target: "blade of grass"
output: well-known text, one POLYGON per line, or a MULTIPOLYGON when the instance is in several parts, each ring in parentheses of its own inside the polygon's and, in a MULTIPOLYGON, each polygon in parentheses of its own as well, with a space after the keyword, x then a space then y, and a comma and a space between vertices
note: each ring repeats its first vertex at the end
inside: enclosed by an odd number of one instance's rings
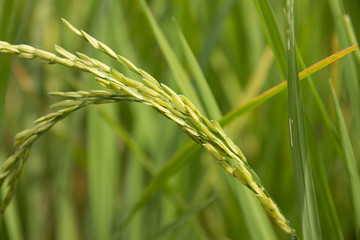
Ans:
MULTIPOLYGON (((57 214, 56 222, 57 226, 56 239, 60 240, 64 240, 69 239, 75 240, 80 238, 79 227, 76 221, 75 213, 73 203, 71 200, 71 193, 70 188, 71 184, 72 162, 72 154, 74 150, 74 141, 71 139, 76 139, 76 131, 69 133, 69 141, 67 142, 65 152, 61 162, 57 163, 59 165, 56 172, 57 176, 56 175, 57 180, 56 181, 58 185, 57 188, 57 193, 56 216, 57 214)), ((79 129, 81 122, 81 115, 75 115, 71 122, 69 120, 68 122, 70 126, 69 129, 79 129)))
POLYGON ((345 166, 347 171, 351 193, 352 202, 354 210, 354 221, 355 229, 358 230, 360 229, 360 179, 359 175, 358 168, 353 150, 347 130, 346 126, 340 107, 339 103, 336 96, 334 88, 331 82, 330 83, 332 99, 334 104, 337 120, 337 125, 340 137, 341 146, 344 154, 345 166))
MULTIPOLYGON (((104 111, 100 111, 101 116, 103 117, 115 132, 118 138, 120 137, 133 153, 128 157, 121 158, 121 169, 118 171, 124 173, 123 177, 119 173, 119 177, 121 180, 121 185, 124 185, 121 190, 122 195, 119 200, 119 208, 116 212, 117 216, 115 221, 112 226, 112 234, 118 230, 113 228, 117 222, 121 222, 133 203, 134 199, 137 199, 143 190, 144 186, 144 180, 146 176, 143 165, 139 164, 139 161, 145 164, 145 168, 151 171, 155 171, 155 164, 147 160, 147 155, 140 150, 146 149, 146 146, 139 142, 133 145, 131 139, 127 138, 125 131, 121 131, 119 124, 113 123, 110 119, 116 119, 119 117, 111 115, 104 111), (124 166, 123 162, 127 163, 124 166)), ((128 56, 136 62, 139 60, 136 48, 130 36, 132 35, 131 30, 127 20, 129 16, 126 13, 126 3, 123 1, 115 1, 111 8, 112 14, 112 18, 110 32, 118 34, 111 34, 113 37, 112 42, 114 46, 118 45, 118 50, 128 56)), ((143 239, 149 227, 143 225, 144 215, 141 211, 128 226, 125 232, 121 232, 121 239, 143 239)), ((122 109, 121 114, 135 115, 140 118, 148 118, 148 114, 139 110, 138 106, 134 106, 132 111, 122 109)), ((141 130, 141 124, 136 121, 131 125, 132 137, 136 139, 136 137, 141 130)), ((124 73, 128 74, 132 71, 125 69, 124 73)), ((137 139, 145 139, 143 137, 137 139)), ((119 238, 111 238, 115 240, 119 238)))
POLYGON ((304 239, 321 239, 321 233, 317 207, 313 180, 311 170, 307 145, 302 102, 300 83, 297 67, 297 60, 295 42, 294 17, 294 0, 287 0, 287 16, 288 20, 287 39, 288 69, 288 104, 289 126, 291 154, 293 162, 295 181, 298 198, 299 208, 302 221, 302 231, 304 239))
MULTIPOLYGON (((25 239, 23 236, 23 232, 21 226, 19 216, 20 216, 19 211, 17 205, 17 198, 15 197, 10 204, 9 203, 8 209, 4 216, 6 222, 6 226, 7 234, 9 235, 9 239, 20 240, 25 239)), ((6 189, 4 187, 1 192, 4 194, 6 193, 6 189)))
POLYGON ((279 29, 275 18, 271 8, 268 0, 254 0, 254 3, 256 6, 268 43, 273 51, 276 62, 281 76, 284 81, 286 78, 286 59, 285 46, 283 43, 279 29))
MULTIPOLYGON (((326 125, 331 134, 334 145, 338 153, 342 155, 342 152, 339 144, 337 131, 325 107, 325 105, 320 96, 315 86, 311 77, 307 76, 306 78, 305 76, 306 82, 307 84, 310 89, 313 96, 314 97, 321 114, 326 125)), ((301 68, 305 68, 305 63, 304 63, 302 58, 299 53, 299 50, 297 49, 299 65, 301 68)), ((324 62, 328 61, 328 58, 327 58, 323 60, 324 62)), ((346 49, 342 51, 340 52, 345 52, 348 50, 346 49)), ((300 72, 299 76, 302 76, 300 72)), ((350 47, 351 48, 355 46, 350 47)), ((316 65, 315 68, 317 67, 316 65)))
MULTIPOLYGON (((0 121, 1 127, 2 125, 5 100, 5 96, 10 68, 10 56, 5 55, 1 55, 0 58, 0 71, 1 75, 0 82, 0 121)), ((0 39, 5 40, 11 40, 13 39, 9 39, 9 28, 12 24, 11 23, 11 15, 12 11, 11 10, 16 1, 6 1, 2 3, 2 7, 0 10, 0 17, 1 15, 0 24, 0 39)))
MULTIPOLYGON (((239 107, 226 114, 220 121, 223 127, 229 124, 229 123, 234 121, 239 117, 244 114, 249 112, 262 104, 271 98, 275 96, 287 88, 287 82, 285 81, 273 87, 265 92, 254 98, 245 103, 239 107)), ((310 75, 318 71, 333 62, 350 53, 359 48, 358 44, 350 47, 336 53, 328 57, 309 67, 303 71, 299 73, 299 78, 301 80, 310 75)))
POLYGON ((277 239, 273 228, 263 209, 260 205, 256 198, 249 189, 233 181, 233 179, 228 176, 225 176, 226 181, 228 186, 232 193, 235 197, 242 211, 243 216, 250 235, 252 239, 265 239, 269 240, 273 239, 277 239))
POLYGON ((175 19, 174 20, 177 32, 181 42, 183 50, 189 66, 193 74, 195 81, 197 84, 202 102, 206 103, 205 107, 206 107, 209 113, 209 117, 212 119, 220 119, 222 115, 220 109, 203 73, 200 66, 193 53, 180 28, 175 19))
MULTIPOLYGON (((356 134, 359 136, 360 134, 360 110, 358 106, 360 105, 360 94, 359 81, 358 81, 360 73, 358 70, 360 66, 355 62, 353 58, 345 58, 343 63, 345 67, 343 71, 344 71, 344 85, 346 89, 349 96, 350 102, 353 107, 354 116, 355 120, 354 121, 356 134)), ((350 40, 345 30, 353 26, 347 26, 344 19, 345 13, 343 1, 335 0, 329 0, 329 4, 332 15, 334 19, 334 23, 336 32, 339 40, 339 45, 341 48, 345 46, 350 44, 350 40)))
POLYGON ((324 239, 328 238, 335 239, 343 240, 344 239, 339 219, 336 211, 336 207, 331 193, 331 189, 329 185, 328 178, 326 174, 323 157, 321 155, 320 151, 321 147, 313 134, 315 132, 315 128, 311 126, 309 118, 307 118, 307 133, 309 144, 309 150, 314 179, 318 187, 317 190, 317 194, 319 197, 319 205, 323 211, 322 211, 325 216, 325 220, 322 224, 323 229, 327 229, 329 231, 324 232, 324 239))
MULTIPOLYGON (((89 109, 88 114, 88 151, 89 161, 88 166, 90 197, 90 205, 92 220, 92 231, 95 239, 109 239, 111 236, 111 222, 113 218, 114 197, 115 191, 117 166, 116 147, 116 138, 113 131, 108 124, 106 124, 95 109, 89 109)), ((108 110, 113 112, 115 106, 108 106, 108 110)))
MULTIPOLYGON (((351 19, 354 24, 354 26, 359 26, 360 24, 360 18, 359 14, 360 10, 360 2, 355 0, 345 0, 345 3, 347 7, 347 11, 349 12, 351 19)), ((360 39, 360 32, 359 28, 354 28, 356 29, 352 29, 356 32, 354 34, 356 37, 357 41, 359 41, 360 39)))
POLYGON ((209 61, 210 56, 218 40, 220 33, 221 30, 224 24, 226 18, 236 2, 236 0, 227 0, 226 2, 222 3, 222 4, 213 20, 210 26, 212 26, 209 31, 205 37, 206 41, 200 55, 199 63, 202 68, 203 68, 204 72, 207 72, 209 61))
POLYGON ((176 220, 169 224, 163 227, 156 233, 150 238, 152 239, 161 239, 174 232, 190 218, 192 217, 215 200, 218 198, 215 194, 198 205, 190 209, 185 213, 177 218, 176 220))
MULTIPOLYGON (((17 0, 12 1, 0 1, 0 18, 0 39, 3 40, 13 41, 16 35, 19 31, 19 26, 21 26, 24 19, 20 17, 26 15, 26 12, 21 4, 24 4, 24 2, 17 0)), ((3 126, 5 102, 6 93, 9 78, 10 74, 11 64, 11 56, 1 55, 0 58, 0 127, 0 136, 3 136, 3 126)), ((16 199, 9 206, 7 214, 6 212, 4 218, 7 224, 5 224, 7 233, 11 239, 19 240, 24 239, 19 211, 16 199)), ((3 148, 3 138, 0 138, 0 151, 5 152, 3 148)), ((0 221, 0 235, 5 230, 4 225, 0 221)), ((28 1, 28 4, 31 4, 31 1, 28 1)), ((0 198, 3 196, 0 192, 0 198)))
MULTIPOLYGON (((358 41, 357 40, 356 34, 352 23, 350 18, 349 15, 344 15, 344 21, 346 28, 346 32, 348 36, 349 40, 351 43, 356 45, 358 41)), ((360 65, 360 52, 356 50, 355 55, 358 65, 360 65)))
MULTIPOLYGON (((119 167, 118 154, 116 142, 117 137, 112 128, 104 120, 95 108, 88 108, 86 117, 87 123, 87 152, 88 160, 87 167, 89 186, 89 207, 91 219, 90 224, 91 227, 89 233, 96 239, 110 239, 112 232, 112 226, 115 210, 115 198, 118 180, 118 171, 119 167)), ((96 15, 91 18, 92 22, 98 19, 97 23, 101 22, 105 26, 110 26, 106 23, 110 20, 105 17, 104 7, 107 1, 101 3, 97 10, 96 15)), ((111 115, 115 117, 117 114, 117 110, 116 106, 95 106, 101 109, 105 109, 111 115)), ((103 27, 99 33, 106 35, 111 31, 108 27, 103 27)), ((91 82, 89 86, 96 89, 99 85, 95 82, 91 82)), ((98 59, 101 60, 106 56, 98 55, 98 59)), ((95 28, 96 25, 89 25, 95 28)))
POLYGON ((176 83, 180 89, 182 93, 186 95, 199 109, 199 110, 203 112, 204 108, 194 89, 190 80, 186 73, 179 62, 175 54, 167 40, 164 34, 161 30, 157 23, 148 6, 144 0, 138 0, 142 10, 146 16, 147 20, 151 27, 162 51, 169 65, 176 83))
POLYGON ((153 179, 143 192, 142 196, 139 199, 125 220, 122 225, 124 226, 128 224, 137 211, 143 207, 152 197, 155 193, 157 191, 164 186, 168 179, 172 176, 178 171, 191 159, 190 156, 201 149, 200 146, 192 142, 190 142, 178 152, 175 157, 174 157, 169 161, 166 164, 153 179))

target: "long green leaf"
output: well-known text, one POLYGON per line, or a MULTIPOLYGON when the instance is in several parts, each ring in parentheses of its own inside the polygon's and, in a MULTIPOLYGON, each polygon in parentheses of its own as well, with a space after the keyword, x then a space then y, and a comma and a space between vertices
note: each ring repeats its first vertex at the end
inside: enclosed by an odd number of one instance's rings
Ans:
MULTIPOLYGON (((353 107, 354 116, 355 120, 354 121, 356 134, 359 136, 360 134, 360 108, 358 107, 360 104, 360 91, 359 78, 360 74, 359 69, 359 64, 352 58, 345 58, 343 63, 345 67, 344 74, 344 85, 349 97, 350 102, 353 107)), ((342 48, 346 46, 352 44, 347 33, 345 29, 352 28, 352 26, 347 26, 344 19, 345 13, 344 6, 344 2, 339 0, 329 0, 329 4, 332 15, 334 19, 334 23, 336 32, 339 40, 339 46, 342 48)))
MULTIPOLYGON (((8 1, 0 1, 0 39, 3 40, 13 41, 16 35, 19 31, 19 27, 22 23, 23 19, 22 20, 21 15, 26 15, 22 5, 25 5, 23 1, 16 0, 12 1, 8 1)), ((6 227, 1 227, 5 225, 0 222, 0 237, 2 233, 6 228, 8 235, 12 239, 20 240, 24 239, 23 235, 21 223, 20 213, 18 208, 17 201, 15 201, 10 204, 7 214, 6 212, 5 215, 6 227)), ((0 58, 0 136, 3 136, 3 123, 4 119, 5 99, 7 91, 7 87, 10 74, 11 66, 11 56, 1 55, 0 58)), ((5 152, 3 141, 3 138, 0 138, 0 151, 5 152)), ((27 4, 31 4, 32 1, 27 1, 27 4)), ((2 159, 1 158, 0 163, 2 163, 2 159)), ((0 197, 2 195, 0 192, 0 197)))
POLYGON ((340 107, 339 103, 336 96, 334 88, 331 82, 330 82, 332 98, 334 105, 337 118, 337 125, 340 137, 341 146, 344 154, 345 164, 346 169, 348 174, 349 182, 351 193, 352 202, 354 210, 354 221, 355 229, 360 230, 360 180, 358 168, 357 164, 353 150, 348 133, 344 119, 340 107))
POLYGON ((259 203, 254 195, 251 191, 245 187, 233 181, 232 177, 226 176, 227 185, 235 196, 236 200, 237 200, 242 211, 243 216, 250 235, 252 239, 265 239, 269 240, 276 239, 276 236, 270 222, 266 216, 265 211, 261 208, 259 203))
MULTIPOLYGON (((265 102, 278 94, 287 88, 287 80, 275 86, 254 98, 248 101, 242 105, 228 113, 219 121, 224 126, 228 125, 229 123, 234 121, 238 118, 244 114, 249 112, 259 106, 265 102)), ((316 63, 299 73, 299 78, 301 80, 320 70, 321 69, 346 55, 358 49, 359 47, 358 45, 354 45, 349 47, 330 56, 316 63)))
MULTIPOLYGON (((115 202, 116 190, 118 186, 118 175, 119 163, 118 158, 119 154, 116 142, 117 137, 110 125, 106 123, 99 113, 96 108, 89 108, 87 112, 87 150, 88 162, 87 167, 89 186, 89 207, 91 220, 90 223, 91 229, 90 233, 97 239, 107 239, 111 238, 112 230, 112 225, 115 214, 115 202)), ((106 1, 97 4, 100 4, 95 8, 94 16, 90 20, 95 22, 95 18, 107 26, 108 19, 103 17, 107 15, 103 8, 106 4, 106 1)), ((118 114, 116 106, 96 106, 105 109, 114 117, 118 114)), ((108 35, 111 30, 105 27, 98 30, 98 32, 103 34, 108 35)), ((90 85, 93 88, 97 88, 98 84, 92 81, 90 85)), ((98 55, 98 60, 107 57, 102 55, 98 55)))
POLYGON ((130 220, 135 214, 138 210, 142 208, 143 205, 149 201, 151 197, 155 194, 155 192, 164 186, 168 179, 172 176, 178 171, 190 160, 191 160, 190 156, 199 150, 200 146, 190 141, 185 147, 183 147, 181 151, 165 165, 151 182, 144 191, 141 197, 126 219, 123 224, 128 224, 130 220))
POLYGON ((236 2, 236 0, 226 0, 228 1, 224 1, 216 12, 215 16, 211 19, 212 21, 210 25, 211 27, 205 37, 206 41, 202 50, 199 61, 200 66, 204 69, 204 72, 207 72, 208 67, 209 59, 220 36, 220 32, 223 27, 226 18, 236 2))
POLYGON ((323 229, 328 229, 328 231, 324 233, 324 238, 327 236, 331 236, 332 239, 336 239, 343 240, 344 238, 342 231, 335 204, 331 193, 331 189, 329 185, 328 178, 326 174, 326 170, 323 157, 320 152, 321 147, 317 140, 313 134, 314 130, 314 126, 308 126, 311 125, 309 119, 307 119, 307 133, 309 144, 309 150, 314 180, 316 183, 318 192, 317 194, 319 197, 319 206, 321 206, 321 210, 319 207, 319 212, 323 212, 325 216, 325 221, 322 221, 322 225, 323 229))
POLYGON ((206 207, 215 200, 216 200, 217 196, 215 194, 198 205, 190 209, 185 213, 177 218, 176 220, 169 224, 163 227, 156 233, 150 238, 153 239, 157 239, 162 238, 171 233, 175 231, 189 219, 199 212, 201 210, 206 207))
POLYGON ((286 56, 285 49, 277 23, 271 8, 268 0, 253 0, 257 8, 259 16, 261 20, 266 37, 269 44, 273 51, 278 68, 281 76, 285 81, 286 77, 286 56))
POLYGON ((155 35, 161 49, 163 53, 166 58, 174 77, 175 81, 182 92, 184 94, 199 108, 202 112, 204 108, 194 89, 190 80, 186 73, 179 62, 175 54, 163 33, 158 25, 147 4, 144 0, 138 0, 142 10, 144 13, 155 35))
POLYGON ((293 163, 296 187, 298 198, 299 208, 302 221, 302 231, 304 239, 321 239, 321 233, 317 207, 315 193, 310 164, 307 146, 306 133, 304 121, 302 97, 301 93, 300 82, 298 74, 295 41, 294 18, 294 0, 288 0, 287 19, 288 19, 287 40, 288 68, 288 107, 290 140, 291 154, 293 163))
POLYGON ((209 113, 209 117, 213 119, 220 119, 222 115, 220 109, 203 73, 198 62, 195 57, 180 28, 176 22, 175 23, 178 35, 182 44, 182 47, 189 66, 194 76, 195 81, 199 87, 199 91, 202 101, 206 103, 205 107, 209 113))

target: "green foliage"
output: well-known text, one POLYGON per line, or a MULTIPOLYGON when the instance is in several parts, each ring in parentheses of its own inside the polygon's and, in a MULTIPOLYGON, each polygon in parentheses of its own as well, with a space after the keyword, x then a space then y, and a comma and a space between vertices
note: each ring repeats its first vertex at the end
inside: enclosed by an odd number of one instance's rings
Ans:
MULTIPOLYGON (((89 74, 58 66, 41 65, 0 54, 0 110, 1 130, 0 163, 14 154, 13 135, 24 129, 31 129, 17 136, 17 146, 32 147, 28 162, 17 165, 13 178, 19 181, 0 228, 0 239, 145 239, 149 238, 172 239, 289 239, 289 235, 272 225, 258 201, 274 200, 301 238, 322 239, 349 239, 359 237, 359 158, 360 154, 359 87, 359 53, 352 54, 320 71, 325 65, 355 50, 356 46, 328 59, 331 54, 353 45, 358 37, 359 16, 354 11, 359 5, 357 0, 296 1, 294 10, 297 51, 295 55, 295 38, 291 42, 290 61, 286 64, 284 1, 255 0, 251 1, 172 1, 47 1, 37 2, 21 0, 12 1, 0 0, 0 40, 15 44, 24 43, 50 52, 55 43, 74 53, 80 51, 74 66, 67 60, 73 57, 60 47, 55 49, 66 58, 55 58, 50 54, 25 46, 23 56, 10 46, 7 52, 49 63, 55 62, 95 74, 99 83, 115 90, 121 90, 121 95, 106 94, 108 99, 101 98, 98 85, 89 74), (181 125, 182 121, 170 114, 170 121, 148 107, 137 103, 139 94, 157 94, 135 83, 147 78, 146 71, 178 93, 184 94, 210 119, 218 120, 234 143, 240 147, 252 169, 246 166, 256 183, 261 185, 257 175, 267 191, 263 198, 243 186, 219 167, 210 154, 189 139, 173 121, 181 125), (302 154, 291 153, 286 95, 282 93, 286 88, 285 75, 289 76, 289 86, 298 85, 289 90, 289 114, 298 113, 299 132, 290 132, 298 135, 302 154), (76 32, 116 60, 95 51, 69 31, 60 21, 61 16, 107 45, 100 44, 82 32, 76 32), (134 87, 124 90, 110 83, 97 71, 107 69, 94 58, 112 67, 107 73, 134 87), (262 54, 268 46, 272 47, 275 63, 268 68, 261 66, 262 54), (48 107, 57 99, 46 94, 56 91, 55 95, 69 98, 56 107, 68 109, 50 114, 48 107), (300 79, 307 78, 299 84, 296 59, 301 70, 325 58, 325 60, 299 74, 300 79), (37 141, 33 146, 22 143, 26 136, 37 141), (60 122, 45 134, 47 122, 60 122), (117 102, 111 104, 92 106, 89 96, 97 103, 117 102), (267 80, 254 83, 253 77, 261 75, 267 80), (246 93, 258 83, 262 83, 253 93, 246 93), (82 61, 92 62, 90 66, 80 65, 82 61), (35 124, 30 124, 33 120, 45 115, 35 124), (76 112, 63 119, 72 109, 76 112), (329 89, 328 78, 334 83, 329 89), (124 78, 119 72, 135 80, 124 78), (119 62, 131 68, 124 68, 119 62), (133 67, 128 59, 138 67, 133 67)), ((171 90, 165 90, 172 102, 181 104, 171 90)), ((237 164, 228 159, 221 164, 226 170, 237 164)), ((163 106, 151 102, 147 103, 164 114, 163 106)), ((13 188, 1 187, 2 198, 13 188)), ((216 126, 200 117, 206 127, 216 126)), ((243 180, 232 167, 230 173, 243 180)), ((215 150, 201 142, 211 152, 215 150)), ((275 212, 269 214, 277 221, 275 212)), ((0 179, 6 175, 6 171, 1 173, 0 179)))

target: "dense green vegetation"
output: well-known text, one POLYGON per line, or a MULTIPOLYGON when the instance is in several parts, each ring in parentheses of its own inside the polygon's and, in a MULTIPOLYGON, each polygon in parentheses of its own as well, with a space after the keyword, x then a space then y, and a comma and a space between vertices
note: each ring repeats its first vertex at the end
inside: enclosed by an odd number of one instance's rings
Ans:
MULTIPOLYGON (((295 1, 294 16, 283 10, 287 8, 285 1, 252 0, 198 1, 110 1, 52 1, 0 0, 0 40, 16 44, 25 44, 54 53, 54 44, 59 45, 73 53, 82 52, 115 68, 125 75, 141 81, 133 72, 94 48, 67 28, 60 19, 65 18, 75 26, 84 30, 177 92, 187 96, 206 117, 217 120, 225 126, 226 133, 240 148, 266 190, 296 230, 299 239, 360 239, 360 182, 359 178, 360 136, 360 95, 359 91, 360 55, 358 50, 306 78, 299 84, 298 72, 332 54, 355 44, 359 38, 360 8, 357 0, 295 1), (283 90, 255 97, 289 78, 289 91, 283 90), (244 104, 251 100, 261 104, 255 108, 244 104), (286 24, 293 16, 295 24, 286 24)), ((215 158, 189 138, 176 124, 145 105, 131 101, 90 106, 77 111, 57 124, 33 146, 16 188, 15 195, 5 213, 0 230, 0 239, 250 239, 289 239, 291 235, 285 233, 265 214, 254 194, 219 167, 215 158)), ((63 99, 46 93, 57 91, 86 91, 103 89, 90 74, 57 65, 40 64, 0 53, 0 163, 15 152, 13 137, 22 130, 33 127, 34 120, 53 111, 48 106, 63 99)), ((6 191, 5 185, 1 189, 3 197, 6 191)))

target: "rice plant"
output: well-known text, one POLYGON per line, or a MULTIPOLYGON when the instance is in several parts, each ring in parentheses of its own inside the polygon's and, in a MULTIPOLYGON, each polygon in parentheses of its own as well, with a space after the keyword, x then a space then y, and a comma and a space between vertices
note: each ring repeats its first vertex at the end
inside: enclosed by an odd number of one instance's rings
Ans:
MULTIPOLYGON (((254 0, 252 5, 246 2, 227 1, 218 8, 207 7, 209 12, 215 12, 214 23, 237 32, 229 19, 233 16, 230 11, 244 13, 243 7, 259 16, 256 24, 246 26, 242 31, 250 48, 230 42, 233 31, 219 48, 215 43, 219 37, 219 27, 210 28, 198 62, 187 40, 188 19, 176 18, 177 23, 169 21, 169 29, 175 29, 170 43, 146 2, 140 0, 136 3, 122 2, 91 3, 89 9, 101 9, 98 14, 110 13, 108 19, 99 21, 106 32, 114 37, 112 42, 120 45, 122 55, 87 32, 62 19, 65 26, 86 41, 96 52, 71 40, 71 50, 55 45, 56 54, 26 44, 12 44, 9 37, 0 42, 0 52, 46 64, 54 64, 73 69, 47 75, 42 84, 28 85, 30 76, 18 60, 14 60, 14 74, 23 90, 41 110, 46 101, 34 95, 35 87, 42 89, 50 81, 50 96, 65 99, 50 106, 59 109, 35 120, 34 126, 16 134, 14 148, 2 165, 0 175, 2 228, 0 232, 2 238, 17 239, 135 239, 182 238, 201 239, 238 238, 267 239, 287 238, 314 239, 330 238, 341 239, 358 236, 359 223, 360 183, 356 159, 358 138, 349 133, 332 83, 327 93, 332 97, 336 114, 331 112, 333 106, 324 100, 324 93, 310 76, 331 63, 354 51, 351 57, 345 57, 347 70, 342 82, 337 63, 331 65, 329 72, 338 92, 343 88, 351 106, 358 104, 358 47, 350 16, 345 14, 341 1, 329 1, 330 11, 333 15, 340 47, 333 47, 332 52, 339 51, 306 69, 301 54, 304 49, 317 47, 303 45, 307 37, 295 35, 296 9, 306 8, 306 4, 294 5, 292 0, 287 1, 286 16, 276 14, 270 4, 267 0, 254 0), (349 180, 347 207, 333 195, 335 190, 328 182, 329 166, 335 167, 340 162, 349 180), (155 48, 142 48, 129 38, 131 34, 144 39, 154 36, 155 48), (139 67, 146 58, 150 67, 170 70, 153 75, 139 67), (94 76, 97 83, 73 80, 87 78, 84 74, 71 75, 74 69, 94 76), (285 20, 287 37, 284 43, 276 18, 285 20), (143 22, 147 22, 154 35, 133 26, 138 26, 141 12, 143 22), (149 106, 170 120, 164 122, 141 105, 149 106), (39 215, 33 214, 43 201, 52 206, 39 215), (77 130, 84 134, 85 143, 77 143, 73 139, 77 130), (290 81, 274 84, 264 80, 271 77, 290 81), (246 54, 240 58, 228 45, 242 50, 246 54), (321 133, 313 134, 311 130, 318 124, 323 125, 321 133), (62 76, 69 76, 68 85, 57 83, 62 76), (71 124, 67 116, 78 114, 77 123, 71 124), (178 132, 176 125, 191 138, 190 142, 178 132), (238 82, 237 77, 250 78, 250 82, 238 82), (280 93, 288 86, 288 100, 280 93), (350 210, 353 220, 342 220, 350 210), (210 158, 216 159, 217 163, 224 171, 219 171, 210 158), (259 117, 239 117, 251 112, 259 117), (123 23, 119 26, 115 25, 114 15, 123 23), (325 158, 333 159, 330 165, 322 163, 325 158), (34 154, 40 161, 31 163, 34 154), (256 131, 261 137, 258 141, 254 139, 256 131), (133 54, 141 51, 145 53, 142 57, 133 54), (133 21, 126 9, 132 9, 133 21), (61 87, 73 89, 69 91, 59 91, 61 87), (120 36, 113 35, 120 26, 120 36), (269 111, 266 118, 261 117, 264 111, 269 111), (232 123, 227 132, 222 128, 232 123), (43 138, 53 143, 48 147, 43 138), (280 109, 287 106, 289 114, 280 109), (162 60, 170 67, 164 69, 162 60), (271 48, 264 48, 266 40, 271 48), (231 70, 236 63, 240 68, 231 70), (47 132, 52 132, 51 137, 43 134, 47 132), (331 147, 331 151, 318 150, 331 147), (43 154, 52 149, 53 154, 43 154), (159 57, 159 49, 165 58, 159 57), (202 148, 211 154, 203 154, 202 148), (31 178, 38 179, 34 185, 31 178), (119 150, 119 135, 122 140, 119 150), (222 112, 230 112, 222 117, 222 112)), ((353 119, 354 132, 358 132, 358 109, 351 108, 353 119)), ((99 27, 96 14, 90 14, 88 20, 93 30, 99 27)), ((206 1, 178 8, 174 13, 196 8, 206 1)), ((152 3, 153 7, 179 7, 178 3, 152 3)), ((41 79, 48 66, 44 65, 34 75, 41 79)), ((14 5, 26 11, 26 4, 18 0, 14 5)), ((64 38, 73 38, 60 28, 64 38)), ((10 68, 10 59, 3 59, 4 63, 10 68)), ((5 3, 3 13, 12 5, 5 3)), ((320 33, 315 39, 324 41, 320 33)), ((19 114, 19 107, 15 107, 14 112, 19 114)), ((46 31, 52 31, 50 23, 46 31)))

